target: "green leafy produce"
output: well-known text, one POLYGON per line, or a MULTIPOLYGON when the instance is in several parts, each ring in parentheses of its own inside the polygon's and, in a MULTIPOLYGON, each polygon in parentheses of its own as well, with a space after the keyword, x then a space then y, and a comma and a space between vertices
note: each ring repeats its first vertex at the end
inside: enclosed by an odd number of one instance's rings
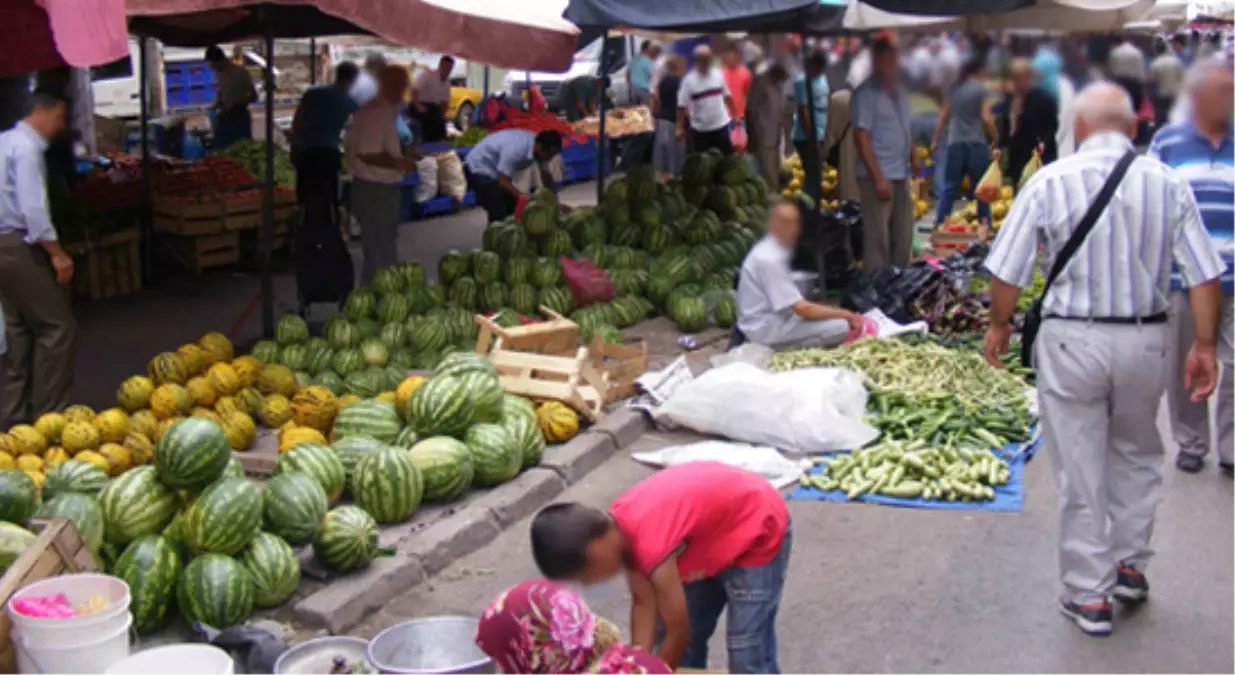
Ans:
MULTIPOLYGON (((220 153, 237 162, 260 182, 264 181, 266 164, 266 145, 264 141, 248 140, 243 140, 233 143, 220 153)), ((289 188, 294 188, 296 175, 294 166, 291 159, 290 153, 276 146, 274 150, 274 179, 276 185, 289 188)))

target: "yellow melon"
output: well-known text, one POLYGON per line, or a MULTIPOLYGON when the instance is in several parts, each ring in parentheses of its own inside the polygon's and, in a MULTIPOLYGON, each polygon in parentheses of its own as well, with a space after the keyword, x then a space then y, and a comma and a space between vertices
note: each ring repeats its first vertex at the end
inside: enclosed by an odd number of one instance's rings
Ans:
POLYGON ((263 394, 253 387, 248 387, 241 390, 237 397, 243 404, 242 411, 247 411, 252 416, 257 416, 260 412, 262 408, 264 398, 263 394))
POLYGON ((321 386, 308 386, 297 391, 291 400, 292 420, 299 426, 311 428, 324 433, 329 431, 339 410, 337 399, 329 389, 321 386))
POLYGON ((96 466, 105 472, 110 472, 111 466, 109 460, 97 452, 91 450, 82 452, 74 456, 74 460, 84 461, 96 466))
POLYGON ((375 398, 382 401, 395 405, 396 401, 396 392, 392 391, 385 391, 379 393, 375 398))
POLYGON ((203 417, 211 420, 217 423, 222 424, 223 417, 216 411, 209 408, 197 407, 190 410, 190 416, 197 417, 203 417))
POLYGON ((147 437, 152 437, 157 429, 159 422, 159 418, 150 409, 144 409, 131 414, 129 420, 129 427, 130 433, 136 432, 144 435, 147 437))
POLYGON ((297 445, 305 443, 314 443, 324 445, 328 444, 326 439, 322 433, 316 429, 304 427, 296 427, 283 430, 279 435, 279 452, 284 453, 297 445))
POLYGON ((151 397, 151 408, 156 416, 161 420, 184 415, 192 408, 193 398, 185 388, 179 384, 167 383, 158 386, 151 397))
POLYGON ((157 385, 168 383, 183 384, 190 376, 187 366, 181 356, 173 352, 164 352, 155 356, 148 364, 147 373, 151 380, 157 385))
POLYGON ((246 355, 234 359, 231 363, 239 378, 242 387, 249 387, 253 385, 263 366, 256 358, 246 355))
POLYGON ((256 435, 256 425, 250 416, 242 412, 233 412, 225 416, 222 425, 230 446, 235 450, 247 450, 252 446, 256 435))
POLYGON ((188 377, 192 377, 201 374, 208 366, 207 357, 203 349, 195 344, 189 343, 181 346, 177 349, 176 353, 181 359, 185 365, 188 377))
POLYGON ((259 419, 264 426, 271 428, 278 428, 290 421, 292 413, 290 401, 284 396, 280 394, 274 394, 265 397, 259 415, 259 419))
POLYGON ((42 472, 45 468, 44 460, 40 456, 27 454, 17 457, 16 462, 17 469, 27 472, 42 472))
POLYGON ((210 353, 214 361, 219 362, 231 361, 233 357, 233 346, 229 339, 221 333, 215 332, 211 332, 202 336, 198 343, 201 348, 210 353))
POLYGON ((0 451, 9 455, 14 456, 18 454, 16 441, 7 433, 0 433, 0 451))
POLYGON ((67 407, 62 413, 68 422, 91 422, 96 414, 94 410, 88 406, 76 404, 67 407))
POLYGON ((45 436, 32 426, 23 424, 14 426, 8 432, 14 444, 15 449, 19 455, 41 455, 49 445, 45 436))
POLYGON ((241 389, 241 382, 235 368, 229 363, 220 362, 211 365, 207 372, 206 376, 211 385, 219 396, 228 395, 233 395, 241 389))
POLYGON ((153 393, 155 386, 153 382, 148 376, 135 375, 126 379, 118 388, 116 398, 119 405, 130 413, 149 406, 150 397, 153 393))
POLYGON ((263 395, 280 394, 287 397, 293 396, 299 386, 294 373, 287 367, 280 364, 269 364, 263 366, 255 382, 257 388, 263 395))
POLYGON ((48 450, 44 456, 45 465, 49 467, 54 466, 70 459, 70 456, 64 448, 59 446, 48 448, 48 450))
POLYGON ((216 390, 206 377, 199 376, 191 378, 185 385, 185 388, 198 407, 210 407, 214 405, 217 399, 218 395, 216 390))
POLYGON ((143 433, 135 432, 131 432, 125 439, 123 445, 129 452, 133 465, 137 466, 147 464, 152 460, 154 451, 154 445, 148 436, 143 433))
POLYGON ((157 442, 163 435, 169 429, 184 418, 183 416, 175 416, 160 421, 152 440, 157 442))
POLYGON ((106 443, 101 446, 98 453, 108 461, 110 466, 109 475, 114 476, 121 475, 133 465, 132 458, 129 450, 122 445, 115 443, 106 443))
POLYGON ((0 470, 14 469, 16 465, 14 457, 10 454, 6 452, 0 452, 0 470))
POLYGON ((76 421, 67 423, 61 435, 61 446, 70 454, 75 456, 82 451, 93 450, 97 448, 101 442, 99 431, 91 422, 76 421))
POLYGON ((117 443, 122 441, 129 431, 128 427, 129 417, 127 413, 119 408, 112 408, 98 414, 92 423, 98 429, 101 441, 105 443, 117 443))
POLYGON ((63 414, 53 412, 42 415, 35 421, 34 428, 51 444, 59 443, 59 439, 64 427, 68 421, 63 414))
POLYGON ((407 402, 418 388, 426 382, 426 378, 419 376, 411 376, 399 384, 396 390, 396 396, 395 405, 400 415, 406 420, 406 412, 407 402))
POLYGON ((44 472, 40 471, 24 471, 34 484, 37 490, 41 490, 44 484, 46 476, 44 472))
POLYGON ((577 413, 572 409, 556 401, 552 401, 543 404, 538 408, 536 414, 537 422, 546 441, 552 443, 561 443, 571 439, 576 435, 579 429, 579 421, 577 413))
POLYGON ((229 396, 222 396, 217 399, 214 408, 221 416, 231 412, 247 412, 247 407, 237 397, 229 396))

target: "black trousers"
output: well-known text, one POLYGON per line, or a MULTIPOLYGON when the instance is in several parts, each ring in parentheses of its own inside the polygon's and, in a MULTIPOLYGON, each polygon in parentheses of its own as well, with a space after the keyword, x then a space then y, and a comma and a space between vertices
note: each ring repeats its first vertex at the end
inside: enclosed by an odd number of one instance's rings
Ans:
POLYGON ((489 223, 500 221, 514 215, 516 204, 516 198, 501 187, 497 180, 484 176, 473 174, 469 169, 465 168, 465 174, 470 189, 476 196, 477 203, 487 212, 489 223))
POLYGON ((734 150, 731 140, 729 127, 727 126, 713 131, 703 132, 692 129, 688 133, 689 151, 699 153, 715 148, 727 156, 732 155, 734 150))
POLYGON ((447 131, 445 115, 445 106, 441 104, 431 104, 424 104, 425 111, 421 114, 414 107, 410 109, 411 115, 420 123, 423 142, 439 142, 445 140, 447 136, 447 131))
POLYGON ((310 202, 309 196, 324 192, 329 195, 331 203, 337 203, 339 199, 340 153, 337 149, 323 148, 309 148, 299 151, 296 155, 294 162, 297 173, 296 189, 298 201, 303 205, 310 202))
POLYGON ((1161 128, 1168 124, 1171 111, 1175 103, 1175 97, 1169 97, 1157 95, 1153 97, 1153 103, 1155 110, 1155 128, 1161 128))

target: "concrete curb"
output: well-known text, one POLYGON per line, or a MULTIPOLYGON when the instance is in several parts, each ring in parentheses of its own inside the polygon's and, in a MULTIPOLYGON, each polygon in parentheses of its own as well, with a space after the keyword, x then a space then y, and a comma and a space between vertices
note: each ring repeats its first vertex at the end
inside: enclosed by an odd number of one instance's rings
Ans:
POLYGON ((652 427, 640 412, 624 408, 611 412, 600 422, 564 445, 548 448, 540 466, 524 471, 515 479, 484 493, 455 512, 426 527, 410 526, 406 532, 383 531, 382 545, 392 544, 391 538, 403 537, 396 556, 376 559, 365 570, 331 580, 320 589, 295 603, 292 608, 293 619, 310 627, 324 627, 336 635, 357 624, 395 596, 428 579, 456 560, 487 545, 501 531, 533 513, 622 448, 631 444, 652 427))

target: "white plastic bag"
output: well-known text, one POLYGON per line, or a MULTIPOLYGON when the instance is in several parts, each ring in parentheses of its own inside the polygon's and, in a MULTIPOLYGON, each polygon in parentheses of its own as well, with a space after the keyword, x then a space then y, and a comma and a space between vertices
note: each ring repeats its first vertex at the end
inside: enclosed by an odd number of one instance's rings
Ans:
POLYGON ((438 182, 441 194, 462 203, 466 195, 467 185, 462 162, 456 153, 452 152, 437 153, 436 157, 438 168, 438 182))
POLYGON ((424 203, 436 197, 438 193, 438 179, 439 167, 438 162, 433 156, 425 156, 416 165, 420 183, 414 187, 413 193, 416 203, 424 203))
POLYGON ((770 373, 749 364, 738 362, 711 370, 678 388, 656 413, 657 422, 680 425, 702 433, 803 453, 821 453, 854 449, 869 443, 878 436, 878 431, 862 420, 868 397, 860 375, 848 370, 831 368, 810 368, 781 373, 770 373))
POLYGON ((661 468, 697 461, 716 461, 757 473, 764 477, 776 488, 784 488, 797 482, 809 462, 791 460, 783 456, 774 448, 764 445, 709 440, 685 445, 667 447, 655 451, 634 453, 631 458, 641 463, 661 468))

